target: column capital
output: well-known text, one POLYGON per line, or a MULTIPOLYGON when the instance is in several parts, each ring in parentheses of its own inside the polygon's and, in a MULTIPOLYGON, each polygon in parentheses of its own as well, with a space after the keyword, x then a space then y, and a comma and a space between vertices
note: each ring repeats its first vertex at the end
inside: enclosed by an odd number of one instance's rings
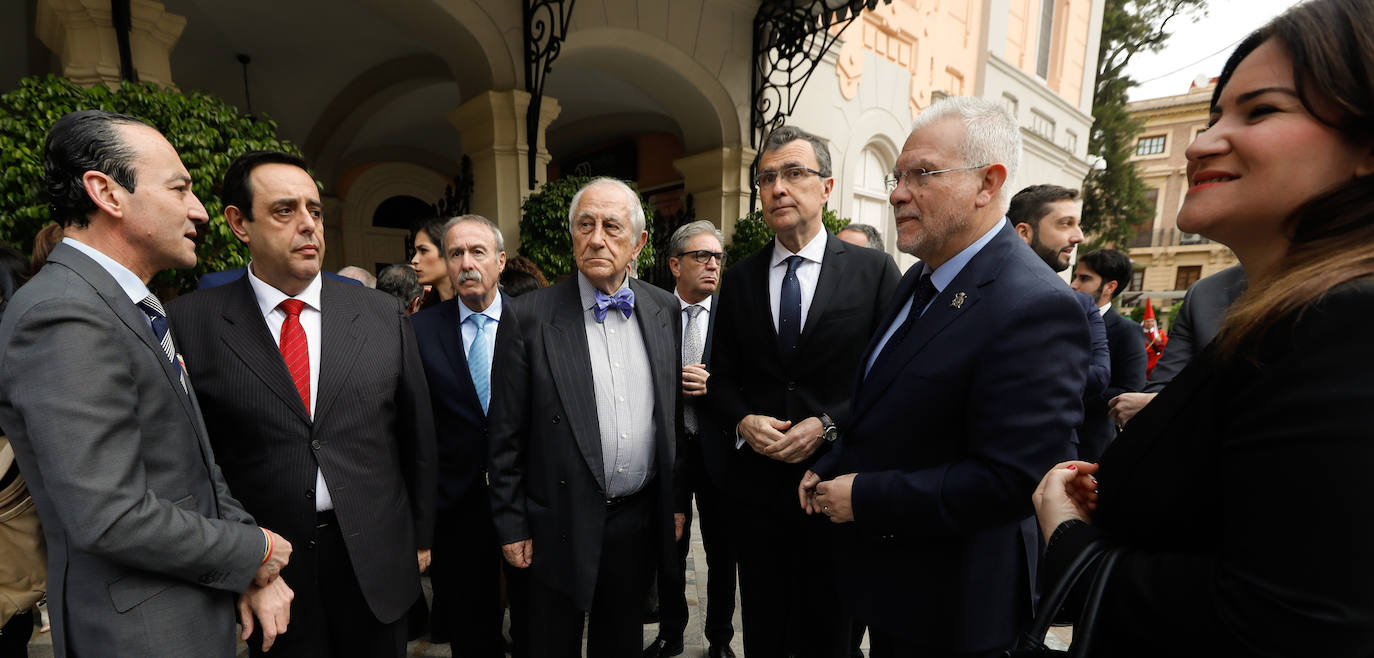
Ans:
MULTIPOLYGON (((64 76, 81 85, 104 83, 116 89, 121 82, 119 49, 109 0, 37 0, 35 34, 51 50, 58 55, 64 76)), ((186 24, 185 17, 167 12, 163 4, 154 0, 131 0, 130 50, 133 65, 141 81, 173 86, 170 68, 170 55, 186 24)))

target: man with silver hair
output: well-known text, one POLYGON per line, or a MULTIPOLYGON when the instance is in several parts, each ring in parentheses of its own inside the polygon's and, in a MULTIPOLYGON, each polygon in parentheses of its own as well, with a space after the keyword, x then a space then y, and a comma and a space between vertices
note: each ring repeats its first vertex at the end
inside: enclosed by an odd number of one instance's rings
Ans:
MULTIPOLYGON (((669 267, 676 281, 675 291, 681 311, 683 422, 682 458, 683 470, 677 483, 686 518, 683 535, 679 538, 674 577, 683 578, 690 541, 691 494, 695 492, 709 572, 708 592, 704 630, 709 644, 708 657, 734 656, 730 643, 734 634, 732 619, 735 607, 736 562, 723 492, 726 456, 717 424, 703 401, 710 376, 716 294, 725 262, 722 233, 709 221, 695 221, 679 227, 669 239, 669 267)), ((683 635, 689 617, 684 588, 668 589, 666 581, 660 589, 661 624, 658 637, 644 652, 641 658, 658 658, 677 655, 683 651, 683 635)))
POLYGON ((800 482, 798 494, 802 508, 844 526, 834 557, 840 571, 842 605, 869 625, 873 656, 1000 656, 1031 616, 1033 567, 1040 551, 1029 499, 1044 471, 1073 456, 1073 429, 1082 419, 1082 395, 1090 352, 1090 333, 1072 293, 1017 234, 1004 216, 1021 148, 1018 126, 999 105, 982 99, 955 97, 935 103, 918 117, 888 182, 896 217, 899 248, 923 260, 904 277, 890 311, 863 357, 863 369, 851 411, 854 420, 837 447, 819 460, 800 482))
MULTIPOLYGON (((503 236, 493 222, 477 214, 450 218, 442 225, 439 247, 455 297, 411 316, 435 418, 438 471, 438 494, 431 571, 434 598, 431 625, 437 642, 450 642, 454 655, 502 656, 500 581, 502 560, 492 521, 486 475, 488 412, 491 398, 492 360, 496 343, 511 330, 502 313, 510 298, 499 292, 498 281, 506 261, 503 236)), ((513 614, 516 630, 524 620, 513 614)))
POLYGON ((847 244, 825 230, 821 215, 834 185, 829 150, 823 140, 791 125, 774 129, 763 146, 756 179, 765 220, 776 239, 730 268, 725 275, 713 339, 713 370, 707 397, 724 430, 712 438, 726 457, 729 503, 736 520, 745 655, 832 658, 847 654, 850 618, 836 607, 816 604, 837 597, 834 571, 828 560, 834 531, 823 518, 809 517, 796 507, 796 482, 856 419, 851 413, 852 384, 859 372, 862 350, 879 325, 900 276, 893 260, 884 253, 847 244))
MULTIPOLYGON (((496 343, 489 425, 489 477, 496 534, 508 564, 528 571, 528 655, 544 657, 580 656, 585 616, 590 613, 587 654, 595 656, 636 656, 642 649, 644 604, 656 569, 671 577, 674 560, 674 486, 681 369, 677 337, 681 332, 679 306, 671 294, 627 275, 627 267, 648 241, 639 196, 621 181, 602 177, 589 182, 573 198, 568 218, 577 273, 564 281, 508 301, 502 314, 502 334, 496 343)), ((680 579, 670 578, 672 587, 682 588, 680 579)))

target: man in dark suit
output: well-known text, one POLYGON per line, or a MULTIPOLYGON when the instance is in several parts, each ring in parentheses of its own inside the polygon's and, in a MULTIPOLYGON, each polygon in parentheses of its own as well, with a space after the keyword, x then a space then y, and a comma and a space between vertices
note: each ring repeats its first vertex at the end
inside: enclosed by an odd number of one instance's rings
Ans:
POLYGON ((808 518, 797 509, 794 492, 798 478, 851 420, 849 383, 857 376, 862 348, 879 325, 899 275, 893 260, 882 252, 848 245, 826 231, 820 217, 833 185, 828 147, 819 139, 792 126, 775 129, 764 145, 757 178, 765 221, 777 236, 773 242, 727 270, 722 287, 713 350, 713 372, 708 397, 723 430, 714 438, 728 456, 729 499, 736 517, 745 654, 837 657, 846 655, 850 622, 835 610, 815 603, 834 590, 833 572, 825 562, 831 534, 823 519, 808 518))
POLYGON ((235 640, 231 616, 236 594, 247 591, 239 603, 246 629, 258 616, 267 645, 288 620, 291 591, 277 574, 291 553, 291 542, 261 527, 230 494, 207 439, 191 380, 183 374, 175 349, 181 336, 169 333, 161 304, 146 284, 159 270, 195 266, 195 232, 209 219, 175 150, 156 129, 133 117, 89 109, 69 114, 56 121, 47 138, 44 177, 54 215, 67 236, 52 250, 46 266, 10 300, 0 327, 0 424, 7 433, 42 522, 48 553, 48 585, 54 655, 156 655, 233 656, 235 640))
POLYGON ((207 427, 230 486, 240 493, 246 509, 301 548, 283 576, 296 588, 291 633, 283 636, 272 655, 400 656, 406 645, 404 614, 420 594, 419 573, 427 564, 433 525, 435 465, 433 423, 426 383, 410 324, 396 300, 384 293, 320 276, 324 220, 318 189, 300 158, 279 152, 259 151, 243 154, 229 166, 223 187, 226 222, 252 254, 247 275, 232 283, 181 297, 170 307, 171 320, 184 345, 186 367, 199 386, 207 427))
POLYGON ((987 100, 955 97, 934 104, 918 117, 890 178, 900 249, 924 261, 905 275, 891 308, 862 358, 863 367, 851 408, 852 421, 834 448, 807 473, 796 490, 805 511, 824 514, 839 525, 839 547, 832 556, 841 570, 842 605, 812 597, 807 604, 827 609, 845 607, 870 626, 872 656, 1000 656, 1032 613, 1022 523, 1032 512, 1029 498, 1045 469, 1072 456, 1072 430, 1081 418, 1081 396, 1089 359, 1089 331, 1073 295, 1018 236, 1003 216, 1020 154, 1019 128, 1003 108, 987 100))
POLYGON ((602 177, 587 184, 572 199, 569 221, 577 273, 557 284, 513 299, 503 315, 493 371, 495 377, 489 419, 491 503, 499 542, 510 565, 530 569, 528 634, 531 655, 552 658, 580 656, 585 614, 589 613, 588 656, 634 656, 643 647, 642 614, 655 569, 672 574, 675 520, 674 482, 681 367, 676 339, 680 334, 678 304, 669 293, 629 277, 626 269, 646 243, 645 221, 638 195, 622 182, 602 177))
POLYGON ((712 339, 715 323, 712 311, 725 258, 722 235, 709 221, 695 221, 679 227, 669 239, 669 267, 675 277, 675 291, 681 311, 682 333, 682 383, 684 426, 681 463, 684 467, 678 479, 679 500, 686 501, 684 530, 677 543, 677 563, 673 580, 666 580, 659 594, 661 617, 659 636, 643 653, 643 658, 656 658, 678 655, 683 651, 683 635, 689 618, 684 588, 668 589, 669 584, 685 579, 686 557, 690 550, 691 494, 695 492, 709 574, 705 626, 709 658, 735 655, 729 644, 734 634, 732 619, 735 607, 736 561, 723 494, 723 443, 716 440, 702 441, 702 437, 713 438, 719 434, 709 410, 702 404, 710 376, 712 339))
POLYGON ((436 637, 451 642, 456 656, 502 656, 502 610, 500 598, 500 569, 503 561, 493 525, 486 478, 487 442, 487 416, 491 395, 491 363, 498 334, 508 331, 501 315, 510 298, 499 292, 498 281, 506 260, 502 234, 492 222, 476 214, 450 218, 444 227, 441 248, 456 297, 411 316, 429 388, 436 429, 438 464, 438 502, 431 574, 434 596, 431 618, 436 637))
POLYGON ((1123 426, 1161 391, 1216 337, 1230 305, 1242 295, 1248 286, 1248 280, 1241 265, 1237 264, 1195 282, 1188 290, 1170 323, 1168 345, 1152 370, 1142 391, 1122 393, 1109 400, 1109 414, 1117 424, 1123 426))
POLYGON ((1096 462, 1117 435, 1116 423, 1109 417, 1108 402, 1123 393, 1140 391, 1144 387, 1146 375, 1146 353, 1138 325, 1120 316, 1111 306, 1113 299, 1122 292, 1129 283, 1133 267, 1128 256, 1118 251, 1103 249, 1083 255, 1077 264, 1071 286, 1092 296, 1101 311, 1106 330, 1112 361, 1110 383, 1100 396, 1086 399, 1083 424, 1079 429, 1079 460, 1096 462))

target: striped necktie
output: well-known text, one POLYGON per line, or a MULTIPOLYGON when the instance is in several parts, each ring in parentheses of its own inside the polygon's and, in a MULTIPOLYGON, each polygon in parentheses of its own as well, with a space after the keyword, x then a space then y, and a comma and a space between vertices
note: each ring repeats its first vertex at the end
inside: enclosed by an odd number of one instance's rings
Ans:
POLYGON ((137 304, 148 318, 152 328, 167 358, 177 373, 180 382, 184 391, 188 391, 184 373, 176 353, 166 316, 165 310, 156 296, 151 293, 137 304))

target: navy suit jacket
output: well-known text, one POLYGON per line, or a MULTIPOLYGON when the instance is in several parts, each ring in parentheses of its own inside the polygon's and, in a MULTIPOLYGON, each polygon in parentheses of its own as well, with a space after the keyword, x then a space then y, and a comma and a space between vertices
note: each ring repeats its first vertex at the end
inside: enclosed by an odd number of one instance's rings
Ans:
MULTIPOLYGON (((824 479, 857 472, 851 489, 855 522, 838 526, 836 559, 842 597, 861 621, 939 652, 973 652, 1008 647, 1031 615, 1030 542, 1020 523, 1032 515, 1031 494, 1046 471, 1073 456, 1072 435, 1082 416, 1082 395, 1090 357, 1090 333, 1075 295, 1006 224, 940 293, 900 343, 887 346, 853 393, 850 427, 813 469, 824 479)), ((921 269, 911 268, 901 282, 888 314, 865 352, 864 364, 918 282, 921 269)))
POLYGON ((1123 317, 1112 308, 1103 314, 1112 362, 1110 383, 1101 396, 1086 399, 1084 421, 1079 431, 1079 458, 1088 461, 1097 461, 1117 435, 1115 424, 1108 416, 1108 402, 1117 395, 1128 392, 1138 392, 1144 388, 1146 376, 1146 351, 1139 325, 1123 317))
MULTIPOLYGON (((486 474, 487 446, 487 416, 480 404, 469 370, 463 346, 459 317, 461 300, 456 297, 411 316, 420 356, 428 382, 431 405, 435 420, 438 470, 438 510, 448 510, 465 496, 473 486, 484 485, 486 474)), ((511 298, 501 293, 503 315, 509 307, 511 298)), ((508 324, 503 320, 495 325, 498 339, 508 324)))

